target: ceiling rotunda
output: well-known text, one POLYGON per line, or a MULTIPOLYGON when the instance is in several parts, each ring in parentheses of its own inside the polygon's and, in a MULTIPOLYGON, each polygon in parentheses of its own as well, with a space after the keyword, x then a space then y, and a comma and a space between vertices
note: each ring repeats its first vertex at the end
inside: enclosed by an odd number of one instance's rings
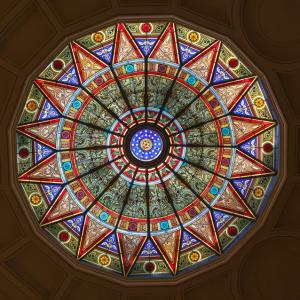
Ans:
POLYGON ((46 232, 51 242, 60 246, 61 251, 72 255, 78 264, 91 266, 119 277, 138 278, 166 278, 200 269, 221 257, 237 245, 261 217, 277 178, 279 159, 280 126, 273 99, 253 65, 227 43, 213 35, 201 32, 180 22, 158 21, 152 20, 143 22, 130 21, 99 27, 95 32, 79 37, 60 49, 31 85, 16 130, 16 147, 18 180, 36 223, 46 232))

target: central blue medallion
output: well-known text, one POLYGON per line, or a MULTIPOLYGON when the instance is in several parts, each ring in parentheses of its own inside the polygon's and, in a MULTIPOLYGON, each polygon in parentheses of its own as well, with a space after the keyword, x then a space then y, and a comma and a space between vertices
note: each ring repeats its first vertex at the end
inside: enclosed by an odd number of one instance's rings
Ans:
POLYGON ((157 131, 150 129, 141 129, 134 133, 134 134, 131 139, 130 144, 130 149, 134 157, 139 160, 144 161, 151 161, 155 159, 161 154, 163 147, 163 143, 161 137, 157 131))

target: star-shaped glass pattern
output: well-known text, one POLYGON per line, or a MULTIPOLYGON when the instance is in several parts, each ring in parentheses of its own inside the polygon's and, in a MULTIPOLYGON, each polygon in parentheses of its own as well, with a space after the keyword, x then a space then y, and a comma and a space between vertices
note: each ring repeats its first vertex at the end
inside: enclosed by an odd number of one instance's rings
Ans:
POLYGON ((272 103, 261 79, 223 42, 191 28, 171 22, 152 21, 119 23, 101 28, 96 32, 81 37, 65 46, 33 82, 17 126, 16 139, 18 180, 40 226, 58 243, 78 260, 109 272, 133 278, 150 278, 171 277, 202 266, 226 252, 255 223, 276 181, 279 162, 279 129, 272 103))
POLYGON ((150 161, 158 157, 161 152, 162 152, 163 144, 162 140, 159 134, 159 133, 154 130, 148 129, 144 128, 146 129, 141 129, 134 134, 130 142, 130 151, 131 149, 133 155, 138 159, 144 161, 150 161))

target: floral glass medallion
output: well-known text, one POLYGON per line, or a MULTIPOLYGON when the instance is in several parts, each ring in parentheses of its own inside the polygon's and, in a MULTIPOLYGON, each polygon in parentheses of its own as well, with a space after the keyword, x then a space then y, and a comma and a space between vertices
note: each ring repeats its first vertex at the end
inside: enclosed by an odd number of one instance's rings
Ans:
POLYGON ((173 22, 152 21, 116 23, 79 38, 64 47, 33 82, 17 125, 16 138, 18 180, 36 219, 52 240, 81 263, 121 276, 133 278, 152 278, 170 277, 199 268, 222 255, 242 237, 260 216, 277 178, 279 159, 279 127, 273 105, 261 79, 225 43, 211 36, 173 22))
POLYGON ((162 150, 163 145, 162 140, 160 137, 159 133, 154 130, 150 129, 144 128, 146 129, 141 129, 136 132, 133 136, 130 142, 131 143, 130 150, 135 157, 140 160, 145 161, 150 161, 158 157, 162 150))

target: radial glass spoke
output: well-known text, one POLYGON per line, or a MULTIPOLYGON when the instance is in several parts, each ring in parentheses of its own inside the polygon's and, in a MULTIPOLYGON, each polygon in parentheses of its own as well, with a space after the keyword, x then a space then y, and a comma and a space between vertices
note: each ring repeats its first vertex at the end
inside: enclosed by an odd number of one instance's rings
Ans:
POLYGON ((183 226, 179 216, 178 217, 178 213, 173 203, 172 197, 171 197, 169 192, 164 181, 161 176, 161 175, 157 169, 156 170, 156 171, 159 177, 161 183, 163 187, 167 198, 169 203, 171 206, 181 227, 182 230, 183 228, 183 226))
POLYGON ((120 135, 119 133, 113 132, 108 129, 104 128, 102 128, 94 124, 88 123, 83 121, 77 120, 79 119, 74 119, 67 116, 62 116, 63 119, 64 117, 64 119, 72 121, 76 123, 84 125, 90 128, 96 129, 103 132, 113 133, 115 135, 120 135))
POLYGON ((96 97, 92 94, 89 91, 89 90, 82 86, 81 88, 88 94, 98 103, 115 119, 119 121, 126 127, 127 127, 127 124, 125 123, 121 120, 120 120, 119 116, 105 105, 96 97))
POLYGON ((173 176, 176 176, 191 192, 192 190, 192 192, 195 196, 200 198, 200 200, 204 203, 206 207, 210 208, 210 205, 201 197, 200 196, 190 185, 190 184, 183 179, 181 175, 176 172, 168 165, 165 166, 175 175, 173 176))
POLYGON ((108 184, 100 193, 89 206, 86 211, 85 213, 87 213, 94 205, 107 190, 112 186, 121 175, 126 169, 128 166, 128 164, 124 166, 120 172, 116 174, 108 184))
POLYGON ((129 188, 124 199, 124 201, 120 212, 118 218, 116 225, 114 229, 114 231, 116 231, 119 225, 119 223, 123 215, 123 212, 128 201, 132 188, 132 187, 134 183, 135 178, 138 171, 138 168, 137 168, 134 173, 132 180, 131 180, 129 188))
POLYGON ((203 122, 200 122, 194 125, 190 126, 187 127, 183 129, 178 132, 175 132, 171 134, 172 136, 177 135, 177 134, 186 132, 192 129, 194 129, 205 125, 216 121, 222 118, 229 116, 231 114, 226 114, 219 116, 203 122))
POLYGON ((132 106, 131 106, 125 91, 124 90, 114 69, 113 68, 112 66, 111 68, 111 72, 112 72, 116 82, 119 88, 124 101, 126 104, 132 116, 135 121, 136 123, 137 121, 136 116, 134 115, 132 106))
POLYGON ((196 95, 192 101, 185 106, 177 113, 176 114, 165 126, 165 128, 169 127, 172 122, 180 117, 193 103, 210 88, 210 85, 209 85, 206 87, 196 95))
POLYGON ((156 123, 158 122, 167 103, 172 93, 172 90, 179 74, 182 66, 180 66, 177 70, 177 71, 171 84, 166 94, 162 104, 160 108, 159 113, 156 119, 156 123))

